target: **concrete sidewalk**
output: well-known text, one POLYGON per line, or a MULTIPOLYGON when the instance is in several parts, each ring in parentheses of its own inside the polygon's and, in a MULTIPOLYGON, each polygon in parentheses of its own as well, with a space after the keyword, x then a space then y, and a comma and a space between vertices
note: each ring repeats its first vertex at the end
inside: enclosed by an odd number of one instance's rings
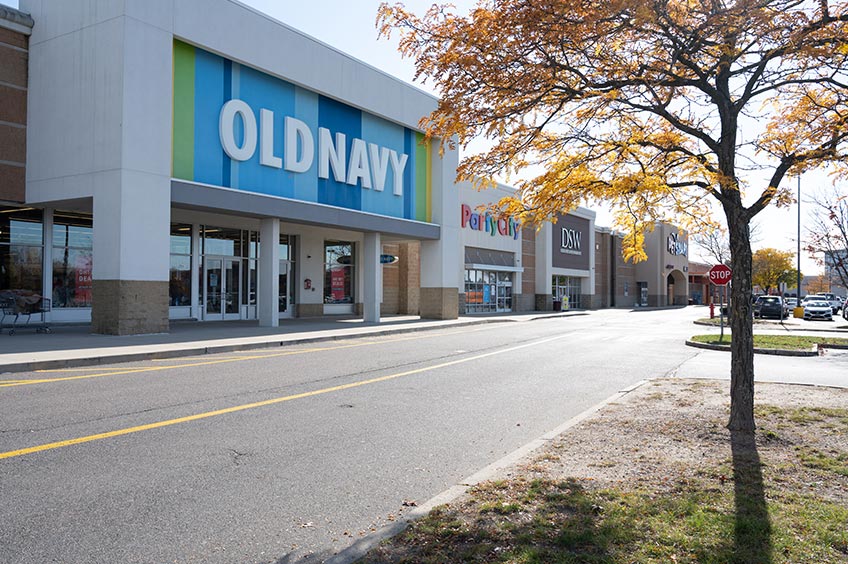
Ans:
POLYGON ((51 333, 39 333, 35 331, 40 324, 17 327, 14 335, 9 335, 7 328, 0 336, 0 372, 22 372, 35 370, 94 365, 265 348, 349 338, 373 336, 502 322, 516 322, 547 318, 586 315, 583 311, 576 310, 567 312, 535 312, 461 317, 454 320, 423 320, 417 316, 385 316, 380 324, 366 323, 360 318, 347 317, 280 320, 279 328, 260 327, 257 321, 231 321, 202 323, 190 321, 172 321, 169 333, 126 336, 100 335, 90 333, 90 325, 51 325, 51 333))

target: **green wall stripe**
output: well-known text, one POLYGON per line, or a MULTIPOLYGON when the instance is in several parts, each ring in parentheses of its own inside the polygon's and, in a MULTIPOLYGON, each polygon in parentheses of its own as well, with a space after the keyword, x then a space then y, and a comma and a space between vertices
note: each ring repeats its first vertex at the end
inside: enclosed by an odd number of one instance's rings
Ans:
POLYGON ((427 161, 427 151, 424 142, 424 135, 415 131, 415 187, 416 201, 415 210, 416 220, 428 222, 427 211, 428 196, 427 191, 428 186, 427 179, 429 164, 427 161))
POLYGON ((173 177, 188 180, 194 180, 194 112, 195 89, 195 48, 185 43, 174 40, 174 73, 173 86, 174 90, 173 109, 173 150, 172 173, 173 177))

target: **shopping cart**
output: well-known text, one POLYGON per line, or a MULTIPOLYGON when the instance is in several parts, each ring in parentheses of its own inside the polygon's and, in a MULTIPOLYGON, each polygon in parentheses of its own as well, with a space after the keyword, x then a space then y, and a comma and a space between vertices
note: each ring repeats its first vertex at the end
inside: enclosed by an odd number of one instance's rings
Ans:
POLYGON ((6 317, 14 316, 9 331, 9 335, 13 335, 19 326, 18 322, 22 317, 26 316, 26 321, 22 326, 29 326, 33 315, 40 315, 40 323, 35 332, 42 333, 50 333, 51 331, 46 319, 46 313, 50 312, 51 308, 51 300, 40 296, 17 296, 15 297, 6 297, 0 298, 0 310, 2 310, 2 318, 0 318, 0 329, 5 323, 6 317))

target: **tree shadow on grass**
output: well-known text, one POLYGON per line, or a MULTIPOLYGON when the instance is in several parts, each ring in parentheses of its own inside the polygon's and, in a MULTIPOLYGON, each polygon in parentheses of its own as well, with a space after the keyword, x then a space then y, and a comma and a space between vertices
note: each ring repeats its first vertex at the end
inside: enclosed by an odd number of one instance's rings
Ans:
POLYGON ((362 562, 368 564, 433 564, 473 562, 522 562, 542 564, 563 564, 573 562, 604 564, 614 562, 609 553, 610 545, 623 535, 632 535, 634 531, 614 530, 600 518, 603 509, 598 506, 594 497, 588 494, 580 483, 574 480, 559 481, 536 480, 523 483, 518 499, 495 501, 498 494, 494 489, 491 496, 485 490, 474 494, 473 510, 462 512, 448 506, 437 507, 427 516, 411 524, 407 531, 372 551, 362 562))
POLYGON ((771 526, 765 495, 761 463, 753 432, 731 431, 732 464, 733 468, 735 509, 734 542, 731 564, 772 564, 771 526))
POLYGON ((491 564, 518 562, 533 564, 607 564, 627 562, 676 562, 680 556, 686 561, 716 564, 772 564, 772 530, 765 497, 762 467, 753 434, 731 433, 735 512, 728 509, 729 495, 705 482, 683 482, 677 487, 606 489, 585 488, 582 480, 521 479, 483 484, 473 489, 467 502, 460 505, 437 507, 425 517, 411 524, 408 530, 371 551, 361 562, 365 564, 431 564, 485 562, 491 564))

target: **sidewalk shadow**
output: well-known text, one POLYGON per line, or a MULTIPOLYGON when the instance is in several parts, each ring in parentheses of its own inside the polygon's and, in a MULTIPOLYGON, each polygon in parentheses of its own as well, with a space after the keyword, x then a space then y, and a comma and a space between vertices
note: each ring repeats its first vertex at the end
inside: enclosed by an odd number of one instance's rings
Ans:
POLYGON ((761 461, 757 450, 754 433, 731 431, 731 440, 735 506, 735 519, 733 553, 732 558, 728 561, 734 564, 772 564, 771 525, 765 495, 761 461))

